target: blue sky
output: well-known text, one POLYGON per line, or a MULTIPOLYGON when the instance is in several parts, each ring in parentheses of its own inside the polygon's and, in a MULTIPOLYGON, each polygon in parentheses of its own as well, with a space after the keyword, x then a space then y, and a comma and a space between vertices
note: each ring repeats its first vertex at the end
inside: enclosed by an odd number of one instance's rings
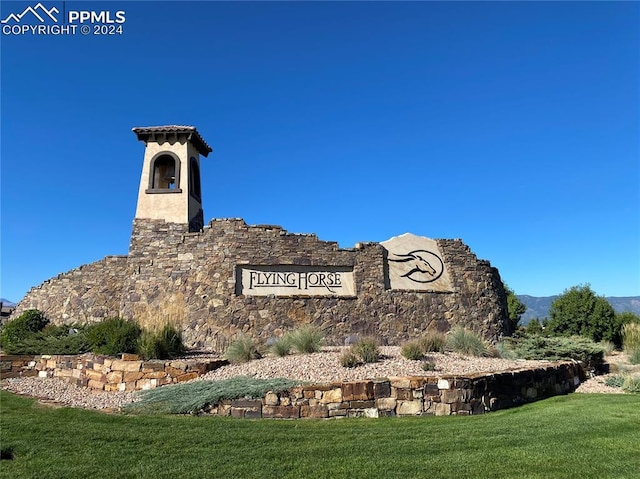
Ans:
MULTIPOLYGON (((498 268, 504 281, 519 294, 550 296, 574 285, 588 283, 596 293, 609 296, 640 296, 640 4, 636 2, 93 2, 41 2, 61 10, 126 11, 122 35, 1 35, 1 296, 17 302, 30 288, 57 274, 112 254, 127 254, 144 148, 131 131, 131 127, 171 124, 195 125, 215 151, 201 163, 205 219, 242 216, 249 224, 277 224, 292 232, 312 233, 350 248, 358 241, 381 241, 406 232, 437 238, 462 238, 476 254, 498 268)), ((2 19, 38 2, 1 2, 2 19)))

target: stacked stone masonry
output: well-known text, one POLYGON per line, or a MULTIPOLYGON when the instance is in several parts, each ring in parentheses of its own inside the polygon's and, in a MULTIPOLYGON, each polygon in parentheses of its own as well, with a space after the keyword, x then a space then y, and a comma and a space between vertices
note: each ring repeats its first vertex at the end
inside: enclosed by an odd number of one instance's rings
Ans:
MULTIPOLYGON (((581 364, 574 362, 556 362, 543 368, 514 370, 495 373, 464 376, 416 377, 399 377, 362 381, 299 386, 280 393, 268 392, 263 398, 228 400, 212 405, 206 412, 216 415, 244 418, 310 418, 457 415, 474 415, 507 408, 574 391, 585 378, 585 372, 581 364)), ((156 388, 162 385, 195 379, 209 370, 219 367, 224 362, 218 361, 199 362, 191 361, 141 361, 136 358, 117 359, 101 356, 84 355, 80 356, 0 356, 0 373, 5 377, 36 375, 43 377, 58 377, 81 386, 108 391, 121 391, 156 388)))
POLYGON ((451 279, 452 289, 448 292, 421 292, 389 289, 385 268, 388 251, 379 243, 361 243, 352 249, 342 249, 334 242, 321 241, 314 235, 291 234, 277 226, 249 226, 241 219, 215 219, 200 232, 188 233, 188 226, 159 220, 135 219, 133 227, 129 255, 125 257, 111 257, 58 276, 31 290, 19 304, 12 318, 29 308, 41 309, 54 324, 96 322, 115 315, 133 319, 149 315, 161 318, 165 311, 178 309, 184 313, 181 319, 186 346, 224 351, 231 340, 242 334, 264 341, 306 324, 315 324, 323 330, 328 344, 341 344, 348 335, 375 336, 387 344, 398 344, 429 329, 446 331, 459 323, 492 340, 511 333, 504 290, 497 270, 486 261, 478 259, 461 240, 436 240, 451 279), (353 270, 356 293, 354 297, 248 296, 238 293, 236 282, 237 268, 242 265, 277 265, 346 267, 353 270))
POLYGON ((135 355, 123 354, 121 359, 88 353, 81 355, 42 355, 34 356, 4 355, 0 356, 0 378, 31 376, 60 378, 81 387, 86 387, 97 390, 114 391, 125 391, 144 390, 195 379, 208 372, 229 363, 225 360, 196 361, 192 360, 176 360, 172 361, 156 360, 142 361, 135 355))

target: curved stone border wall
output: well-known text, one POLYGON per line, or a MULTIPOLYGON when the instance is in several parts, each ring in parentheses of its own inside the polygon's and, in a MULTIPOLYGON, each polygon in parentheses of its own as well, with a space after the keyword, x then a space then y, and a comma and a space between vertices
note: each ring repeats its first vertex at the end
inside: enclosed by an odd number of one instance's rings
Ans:
MULTIPOLYGON (((268 392, 264 398, 224 401, 211 407, 207 412, 215 415, 248 418, 307 418, 454 415, 473 415, 512 407, 557 395, 573 392, 585 377, 585 372, 581 364, 576 362, 556 362, 542 368, 513 370, 496 373, 464 376, 414 377, 399 377, 353 382, 340 382, 324 385, 311 385, 295 387, 281 393, 268 392)), ((87 354, 78 356, 0 356, 0 372, 3 378, 25 375, 38 375, 44 377, 60 377, 81 386, 110 391, 146 389, 193 379, 226 363, 222 360, 198 361, 142 361, 135 357, 112 358, 87 354)))

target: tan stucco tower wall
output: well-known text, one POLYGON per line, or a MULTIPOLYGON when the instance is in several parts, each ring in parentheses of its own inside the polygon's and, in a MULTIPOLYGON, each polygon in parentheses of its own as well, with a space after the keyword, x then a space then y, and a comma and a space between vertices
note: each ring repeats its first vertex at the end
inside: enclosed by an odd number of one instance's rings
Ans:
POLYGON ((133 129, 139 140, 144 141, 146 146, 137 202, 136 219, 162 219, 169 222, 189 225, 189 231, 199 231, 204 223, 202 207, 200 172, 200 155, 207 157, 212 150, 193 126, 170 125, 155 127, 139 127, 133 129))

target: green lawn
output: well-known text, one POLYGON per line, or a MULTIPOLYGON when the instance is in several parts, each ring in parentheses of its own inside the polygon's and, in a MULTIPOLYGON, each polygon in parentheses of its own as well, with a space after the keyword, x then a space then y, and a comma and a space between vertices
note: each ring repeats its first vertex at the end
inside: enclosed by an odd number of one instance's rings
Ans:
POLYGON ((452 478, 640 478, 640 395, 592 395, 576 394, 558 397, 517 408, 474 417, 400 418, 282 421, 180 416, 134 416, 112 415, 67 408, 54 409, 1 391, 1 449, 13 451, 14 460, 0 460, 0 477, 13 478, 197 478, 433 478, 443 477, 452 478))

